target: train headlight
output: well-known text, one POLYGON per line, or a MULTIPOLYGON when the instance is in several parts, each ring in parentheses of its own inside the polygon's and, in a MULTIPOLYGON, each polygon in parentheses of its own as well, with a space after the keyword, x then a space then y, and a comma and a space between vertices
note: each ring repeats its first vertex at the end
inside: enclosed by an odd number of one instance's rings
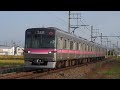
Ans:
POLYGON ((47 53, 53 53, 51 51, 47 53))
POLYGON ((28 53, 31 53, 29 50, 28 53))
POLYGON ((50 51, 47 53, 57 53, 57 51, 50 51))

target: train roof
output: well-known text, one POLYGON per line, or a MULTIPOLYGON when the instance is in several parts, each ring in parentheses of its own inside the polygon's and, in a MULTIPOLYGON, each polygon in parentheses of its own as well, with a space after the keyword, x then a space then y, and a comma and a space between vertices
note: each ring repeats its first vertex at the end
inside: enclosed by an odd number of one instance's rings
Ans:
POLYGON ((90 41, 82 37, 78 36, 74 34, 68 33, 68 32, 55 27, 49 27, 47 28, 57 30, 62 32, 67 33, 67 34, 77 38, 82 40, 88 43, 93 44, 94 44, 103 48, 107 48, 106 47, 97 43, 93 42, 90 41))
POLYGON ((31 30, 35 29, 33 30, 38 29, 45 29, 43 30, 51 29, 59 31, 59 32, 64 33, 73 37, 80 39, 85 42, 92 44, 90 45, 95 45, 101 47, 102 48, 106 48, 106 47, 97 43, 93 42, 90 41, 86 39, 81 37, 74 34, 68 33, 68 32, 58 28, 54 27, 50 27, 44 28, 46 27, 43 27, 39 28, 30 28, 25 31, 31 30))

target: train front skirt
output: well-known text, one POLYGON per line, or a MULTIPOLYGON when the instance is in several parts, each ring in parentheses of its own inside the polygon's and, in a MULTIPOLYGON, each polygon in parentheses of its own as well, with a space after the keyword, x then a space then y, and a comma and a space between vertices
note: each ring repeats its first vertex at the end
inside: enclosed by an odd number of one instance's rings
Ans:
POLYGON ((45 65, 32 65, 32 62, 28 61, 25 61, 25 67, 34 68, 55 68, 56 64, 56 62, 55 61, 51 62, 47 62, 47 64, 45 65))

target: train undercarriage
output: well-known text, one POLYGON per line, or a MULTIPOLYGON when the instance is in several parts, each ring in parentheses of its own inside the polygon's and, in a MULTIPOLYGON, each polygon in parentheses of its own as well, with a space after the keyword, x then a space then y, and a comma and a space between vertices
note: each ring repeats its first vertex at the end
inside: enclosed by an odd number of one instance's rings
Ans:
POLYGON ((77 65, 83 64, 87 63, 94 62, 102 60, 106 59, 105 58, 105 56, 101 57, 96 57, 88 58, 90 57, 86 58, 75 59, 69 60, 63 60, 55 62, 56 61, 49 61, 51 62, 47 61, 41 61, 37 60, 39 61, 36 60, 36 62, 34 61, 30 62, 32 61, 26 60, 25 62, 25 66, 31 68, 46 68, 44 69, 48 68, 46 69, 59 68, 63 68, 72 66, 77 65))

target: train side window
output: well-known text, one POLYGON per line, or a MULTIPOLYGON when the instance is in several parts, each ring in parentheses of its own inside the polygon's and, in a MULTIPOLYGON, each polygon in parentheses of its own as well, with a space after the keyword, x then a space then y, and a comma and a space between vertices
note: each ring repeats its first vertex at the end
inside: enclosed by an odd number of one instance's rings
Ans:
POLYGON ((87 45, 87 51, 89 51, 89 45, 87 45))
POLYGON ((73 41, 70 41, 70 50, 73 50, 73 41))
POLYGON ((88 44, 88 51, 90 51, 90 48, 88 44))
POLYGON ((70 49, 70 42, 68 38, 67 45, 67 49, 70 49))
POLYGON ((95 46, 95 51, 97 51, 96 48, 95 46))
POLYGON ((61 48, 59 49, 63 49, 63 37, 61 37, 61 44, 60 42, 61 48))
POLYGON ((89 51, 91 51, 91 46, 89 46, 89 51))
POLYGON ((86 44, 83 45, 84 49, 83 47, 84 51, 86 51, 86 44))
POLYGON ((65 40, 65 47, 67 50, 67 40, 65 40))
POLYGON ((79 50, 79 43, 76 43, 76 50, 79 50))
POLYGON ((91 47, 91 52, 92 50, 92 45, 91 47))
POLYGON ((95 46, 93 46, 93 51, 95 51, 95 46))
POLYGON ((83 46, 81 42, 80 45, 79 50, 83 51, 82 50, 82 46, 83 46))
POLYGON ((86 51, 86 47, 87 49, 86 44, 84 44, 85 48, 85 52, 86 51))
POLYGON ((82 51, 86 50, 84 49, 85 45, 83 42, 82 47, 82 51))
POLYGON ((86 51, 88 51, 88 45, 86 43, 86 51))
POLYGON ((89 46, 89 51, 91 51, 91 46, 89 46))
POLYGON ((74 42, 73 50, 76 50, 76 42, 74 42))
POLYGON ((81 49, 80 47, 81 51, 85 50, 83 48, 83 43, 81 43, 81 49))
POLYGON ((63 45, 64 43, 63 48, 63 49, 67 49, 67 40, 64 39, 63 45))
POLYGON ((81 43, 79 43, 79 50, 81 50, 81 43))
POLYGON ((86 43, 86 51, 88 51, 88 45, 86 43))
POLYGON ((84 51, 86 51, 86 44, 84 44, 84 51))

